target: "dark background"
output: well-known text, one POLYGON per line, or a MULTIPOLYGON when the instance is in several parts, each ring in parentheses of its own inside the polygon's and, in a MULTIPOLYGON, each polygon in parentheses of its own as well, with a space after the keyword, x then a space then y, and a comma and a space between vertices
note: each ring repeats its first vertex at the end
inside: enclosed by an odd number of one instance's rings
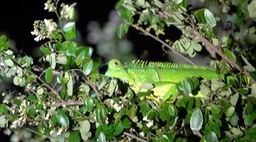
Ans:
MULTIPOLYGON (((44 3, 48 0, 27 0, 23 1, 0 1, 0 18, 1 16, 0 25, 0 33, 3 34, 3 33, 8 35, 8 37, 14 40, 18 49, 22 49, 29 53, 33 47, 39 46, 39 43, 34 41, 34 36, 32 36, 30 32, 33 31, 33 21, 53 18, 52 19, 56 18, 55 13, 50 13, 44 9, 44 3)), ((70 0, 60 0, 59 4, 63 2, 63 3, 70 4, 74 2, 77 2, 76 8, 77 6, 78 14, 79 18, 77 22, 77 28, 82 32, 82 36, 86 36, 86 26, 89 22, 93 20, 98 22, 103 23, 107 21, 109 12, 113 9, 115 5, 115 1, 109 1, 95 0, 87 2, 87 1, 78 2, 70 0)))
MULTIPOLYGON (((16 48, 18 48, 20 52, 24 53, 30 56, 33 56, 32 49, 41 45, 44 41, 39 42, 33 41, 35 37, 31 35, 31 31, 33 31, 33 23, 35 20, 52 19, 57 21, 56 17, 54 13, 50 13, 44 9, 44 3, 48 0, 26 0, 24 1, 2 1, 0 4, 0 18, 1 16, 0 25, 0 34, 4 34, 6 35, 15 42, 16 48)), ((117 1, 111 0, 100 0, 86 1, 64 0, 60 0, 59 3, 71 4, 74 2, 78 3, 76 6, 77 10, 78 20, 76 24, 77 29, 81 32, 82 40, 83 38, 86 45, 87 28, 87 24, 92 21, 96 21, 103 25, 104 23, 108 21, 110 11, 113 10, 117 1)), ((144 50, 148 50, 148 56, 153 60, 166 60, 166 56, 165 56, 160 44, 154 40, 148 37, 143 36, 137 31, 130 29, 128 35, 128 39, 133 42, 134 50, 138 57, 142 54, 144 50)), ((177 34, 176 31, 172 32, 172 36, 177 34)), ((96 46, 90 45, 94 48, 96 46)))

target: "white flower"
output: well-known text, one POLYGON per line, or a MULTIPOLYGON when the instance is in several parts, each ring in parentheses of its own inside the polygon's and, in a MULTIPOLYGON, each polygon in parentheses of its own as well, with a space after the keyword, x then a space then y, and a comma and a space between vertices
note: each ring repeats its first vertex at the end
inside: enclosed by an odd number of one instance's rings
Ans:
POLYGON ((73 3, 73 4, 69 6, 70 5, 65 5, 63 2, 61 5, 62 8, 60 13, 61 17, 67 19, 71 19, 73 15, 74 11, 74 7, 76 4, 77 3, 73 3))
POLYGON ((147 121, 149 122, 145 125, 149 128, 153 126, 153 122, 155 121, 152 120, 151 121, 147 121))
POLYGON ((114 109, 118 112, 123 108, 118 104, 116 102, 113 106, 114 109))
POLYGON ((50 12, 55 12, 56 11, 56 7, 55 4, 56 6, 59 0, 54 0, 54 2, 51 1, 53 0, 47 0, 47 2, 43 5, 45 6, 44 9, 49 11, 50 12))
POLYGON ((63 130, 63 129, 60 128, 57 133, 56 135, 61 135, 61 134, 63 130))
POLYGON ((56 30, 57 26, 57 24, 51 19, 44 19, 44 21, 40 20, 38 20, 34 21, 33 27, 34 25, 34 31, 31 32, 31 34, 37 36, 33 39, 36 41, 37 41, 37 42, 46 38, 51 38, 52 34, 52 32, 56 30))
POLYGON ((45 23, 46 30, 49 36, 52 32, 52 31, 56 30, 57 26, 58 25, 54 22, 53 21, 52 19, 46 20, 48 19, 44 19, 44 23, 45 23))

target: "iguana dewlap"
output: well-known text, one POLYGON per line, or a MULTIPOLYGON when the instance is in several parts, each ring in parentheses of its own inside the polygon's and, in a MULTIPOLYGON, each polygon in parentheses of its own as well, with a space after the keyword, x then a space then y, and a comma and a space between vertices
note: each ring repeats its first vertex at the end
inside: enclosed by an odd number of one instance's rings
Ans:
POLYGON ((135 93, 142 92, 147 90, 147 84, 152 84, 153 88, 152 89, 154 93, 153 95, 158 97, 160 99, 167 99, 166 95, 171 101, 175 100, 178 94, 178 91, 175 84, 179 83, 186 78, 191 77, 201 77, 207 79, 219 78, 219 76, 214 69, 208 67, 202 66, 198 66, 183 64, 175 64, 164 62, 148 62, 140 60, 136 61, 132 61, 131 63, 122 63, 117 59, 113 59, 108 62, 107 69, 105 73, 106 76, 111 77, 117 78, 129 84, 131 88, 135 93))

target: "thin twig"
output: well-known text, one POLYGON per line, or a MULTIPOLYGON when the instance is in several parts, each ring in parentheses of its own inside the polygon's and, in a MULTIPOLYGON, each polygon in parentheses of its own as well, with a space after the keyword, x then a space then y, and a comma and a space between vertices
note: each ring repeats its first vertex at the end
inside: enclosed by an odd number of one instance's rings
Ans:
POLYGON ((62 100, 62 99, 56 90, 52 88, 52 87, 39 77, 38 79, 42 84, 43 82, 44 87, 45 86, 54 93, 57 98, 62 100))
POLYGON ((134 135, 130 134, 126 132, 124 132, 124 135, 128 135, 127 136, 137 140, 137 141, 146 142, 147 142, 147 141, 141 138, 134 135))
POLYGON ((250 77, 253 82, 255 82, 255 81, 252 77, 247 70, 242 70, 239 65, 235 62, 227 58, 227 56, 221 52, 221 50, 212 44, 209 40, 204 37, 196 30, 191 27, 189 27, 194 35, 198 37, 201 42, 204 43, 205 46, 216 53, 220 56, 221 56, 222 59, 228 63, 233 67, 235 68, 240 72, 250 77))
POLYGON ((56 104, 56 107, 65 106, 75 106, 80 105, 78 106, 83 105, 85 104, 85 103, 81 101, 63 101, 61 102, 56 104))
MULTIPOLYGON (((44 72, 45 69, 41 67, 36 66, 32 66, 33 71, 40 72, 44 72)), ((60 73, 61 72, 54 69, 53 72, 54 75, 59 75, 60 73)))
POLYGON ((174 49, 172 47, 162 40, 149 32, 140 27, 137 26, 133 24, 130 25, 137 30, 141 31, 143 34, 152 38, 161 43, 161 44, 169 49, 174 53, 178 55, 183 59, 189 63, 195 65, 197 65, 192 61, 190 60, 180 53, 174 49))
MULTIPOLYGON (((85 77, 84 80, 91 88, 92 86, 93 91, 94 90, 98 100, 102 103, 102 102, 100 98, 98 90, 95 84, 96 83, 94 83, 90 81, 89 81, 88 77, 85 77)), ((35 67, 34 65, 33 70, 40 72, 44 70, 43 68, 37 67, 35 67)), ((53 70, 54 75, 59 75, 60 73, 61 72, 57 70, 53 70)), ((47 89, 49 86, 47 87, 46 85, 47 89)), ((75 68, 74 70, 76 70, 75 68)), ((78 71, 80 71, 79 69, 78 71)))
POLYGON ((98 90, 95 84, 96 83, 94 83, 88 80, 90 79, 87 77, 86 76, 84 80, 91 88, 92 86, 92 88, 94 91, 97 97, 97 99, 100 100, 98 101, 102 103, 98 90))

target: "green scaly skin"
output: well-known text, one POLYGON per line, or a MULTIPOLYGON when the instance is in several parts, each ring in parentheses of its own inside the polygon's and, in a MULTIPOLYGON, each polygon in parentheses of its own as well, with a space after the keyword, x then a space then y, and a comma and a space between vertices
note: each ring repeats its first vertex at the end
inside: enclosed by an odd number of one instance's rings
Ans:
MULTIPOLYGON (((170 100, 171 102, 175 101, 178 94, 178 90, 177 89, 176 84, 179 83, 186 78, 191 77, 201 77, 205 79, 210 79, 219 78, 220 76, 215 69, 208 67, 202 66, 198 66, 182 64, 175 64, 163 62, 147 62, 139 60, 138 61, 134 61, 130 63, 122 63, 117 59, 111 59, 108 64, 108 68, 105 74, 106 76, 111 77, 117 78, 129 84, 131 88, 135 93, 147 91, 148 89, 152 89, 153 93, 153 96, 157 96, 157 100, 170 100), (150 83, 153 88, 150 88, 150 83)), ((156 98, 151 95, 147 98, 156 98)))

